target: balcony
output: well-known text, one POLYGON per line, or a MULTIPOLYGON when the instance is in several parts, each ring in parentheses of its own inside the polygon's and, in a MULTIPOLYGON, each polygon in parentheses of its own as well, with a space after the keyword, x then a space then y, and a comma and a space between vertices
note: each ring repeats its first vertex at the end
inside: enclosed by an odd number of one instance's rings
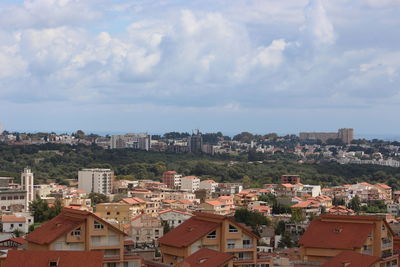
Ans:
POLYGON ((242 249, 250 249, 254 248, 253 244, 247 244, 236 246, 238 245, 232 244, 228 244, 227 247, 227 249, 237 250, 242 249))
POLYGON ((382 251, 381 256, 383 258, 387 258, 392 256, 393 254, 391 250, 384 250, 386 251, 382 251))
POLYGON ((362 254, 371 255, 372 255, 372 250, 370 249, 366 250, 363 250, 362 254))
POLYGON ((382 242, 382 248, 387 248, 392 247, 392 242, 382 242))

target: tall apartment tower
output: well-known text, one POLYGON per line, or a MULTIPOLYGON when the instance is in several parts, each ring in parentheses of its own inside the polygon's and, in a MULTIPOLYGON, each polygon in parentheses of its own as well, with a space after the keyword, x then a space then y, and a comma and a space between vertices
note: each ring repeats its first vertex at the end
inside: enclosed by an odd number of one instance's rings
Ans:
POLYGON ((34 176, 30 168, 26 167, 28 168, 24 168, 24 170, 21 175, 21 186, 23 191, 26 191, 25 200, 25 205, 24 209, 27 210, 29 210, 29 205, 34 199, 34 176))
POLYGON ((340 138, 344 143, 348 144, 352 143, 351 142, 354 138, 354 129, 352 128, 342 128, 338 130, 338 138, 340 138))
POLYGON ((203 142, 202 137, 198 129, 196 133, 197 134, 191 134, 193 135, 188 138, 189 148, 190 152, 195 153, 200 153, 202 152, 202 148, 203 142))
POLYGON ((78 172, 78 188, 84 190, 88 193, 94 192, 95 193, 99 193, 103 194, 108 195, 112 193, 112 186, 114 175, 113 171, 109 169, 101 169, 95 168, 97 169, 84 169, 78 172))

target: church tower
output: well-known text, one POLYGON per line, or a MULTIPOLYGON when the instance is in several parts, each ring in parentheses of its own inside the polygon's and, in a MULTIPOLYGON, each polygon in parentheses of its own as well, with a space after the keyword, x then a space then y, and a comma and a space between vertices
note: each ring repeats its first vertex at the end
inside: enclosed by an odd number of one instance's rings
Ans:
POLYGON ((26 211, 29 210, 29 205, 34 199, 34 178, 33 173, 32 173, 30 168, 26 167, 28 168, 24 168, 24 170, 22 174, 21 175, 21 184, 22 190, 26 191, 25 198, 25 206, 24 208, 26 211))

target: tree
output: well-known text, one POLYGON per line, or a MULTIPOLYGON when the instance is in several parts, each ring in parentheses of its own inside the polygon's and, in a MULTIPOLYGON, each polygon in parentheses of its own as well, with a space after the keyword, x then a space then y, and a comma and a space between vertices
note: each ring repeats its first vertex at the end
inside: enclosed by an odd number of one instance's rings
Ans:
POLYGON ((37 199, 32 201, 30 205, 30 209, 33 214, 35 223, 36 222, 44 222, 49 220, 53 218, 59 214, 61 212, 62 206, 60 199, 56 199, 53 206, 49 207, 48 201, 41 199, 40 197, 37 199))
POLYGON ((250 186, 251 182, 251 178, 249 176, 245 175, 246 176, 243 176, 242 180, 243 186, 244 188, 248 188, 250 186))
POLYGON ((286 222, 282 220, 281 220, 279 221, 278 222, 278 223, 275 228, 275 234, 278 235, 283 235, 285 233, 286 229, 286 222))
POLYGON ((301 208, 292 208, 291 217, 291 222, 295 222, 296 223, 304 221, 306 219, 303 215, 301 208))
POLYGON ((169 225, 168 221, 162 221, 163 229, 163 233, 164 235, 170 231, 171 229, 170 225, 169 225))
POLYGON ((14 238, 20 237, 25 233, 23 231, 19 229, 15 229, 12 233, 12 234, 14 238))
POLYGON ((270 225, 270 220, 263 215, 257 211, 251 211, 243 208, 235 211, 235 213, 234 217, 237 222, 246 224, 247 225, 252 227, 253 231, 257 230, 259 226, 264 225, 270 225))
POLYGON ((284 233, 281 238, 281 239, 278 244, 278 247, 281 248, 289 248, 293 247, 294 244, 293 243, 292 239, 288 233, 284 233))
POLYGON ((100 203, 105 203, 109 201, 108 197, 106 195, 99 193, 91 192, 89 195, 90 200, 91 198, 91 202, 92 206, 94 206, 100 203))
POLYGON ((361 203, 359 198, 357 194, 356 196, 352 198, 349 204, 349 208, 356 212, 356 213, 360 212, 361 208, 361 203))

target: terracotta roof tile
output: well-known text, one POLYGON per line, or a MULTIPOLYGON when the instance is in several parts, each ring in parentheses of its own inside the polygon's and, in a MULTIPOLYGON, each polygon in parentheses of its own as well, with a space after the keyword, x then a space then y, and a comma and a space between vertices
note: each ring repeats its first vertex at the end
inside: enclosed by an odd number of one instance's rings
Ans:
POLYGON ((39 227, 34 230, 34 231, 27 235, 26 240, 29 242, 40 244, 49 244, 63 234, 74 229, 84 222, 84 218, 78 218, 67 216, 65 214, 61 214, 39 227))
POLYGON ((299 241, 300 244, 306 247, 325 248, 352 249, 362 247, 369 234, 373 231, 373 224, 346 222, 325 221, 321 221, 321 219, 314 219, 299 241))
POLYGON ((24 217, 18 217, 14 215, 2 215, 2 222, 10 223, 13 222, 24 223, 26 222, 26 218, 24 217))
POLYGON ((357 253, 353 251, 345 251, 340 253, 327 262, 320 266, 323 267, 344 267, 342 266, 351 267, 367 267, 374 266, 374 264, 380 261, 380 257, 373 256, 357 253))
POLYGON ((207 221, 199 219, 195 217, 191 217, 191 218, 187 220, 174 229, 163 236, 158 240, 160 244, 176 247, 184 247, 188 246, 207 234, 218 227, 220 224, 216 222, 207 221))
POLYGON ((213 250, 206 248, 202 248, 193 254, 185 258, 185 260, 175 265, 177 267, 212 267, 218 267, 223 266, 229 261, 234 258, 234 255, 213 250))
POLYGON ((50 261, 58 261, 58 267, 82 266, 89 267, 103 267, 103 262, 104 252, 100 251, 43 251, 21 250, 9 250, 7 257, 5 261, 5 267, 30 267, 49 266, 50 261))

